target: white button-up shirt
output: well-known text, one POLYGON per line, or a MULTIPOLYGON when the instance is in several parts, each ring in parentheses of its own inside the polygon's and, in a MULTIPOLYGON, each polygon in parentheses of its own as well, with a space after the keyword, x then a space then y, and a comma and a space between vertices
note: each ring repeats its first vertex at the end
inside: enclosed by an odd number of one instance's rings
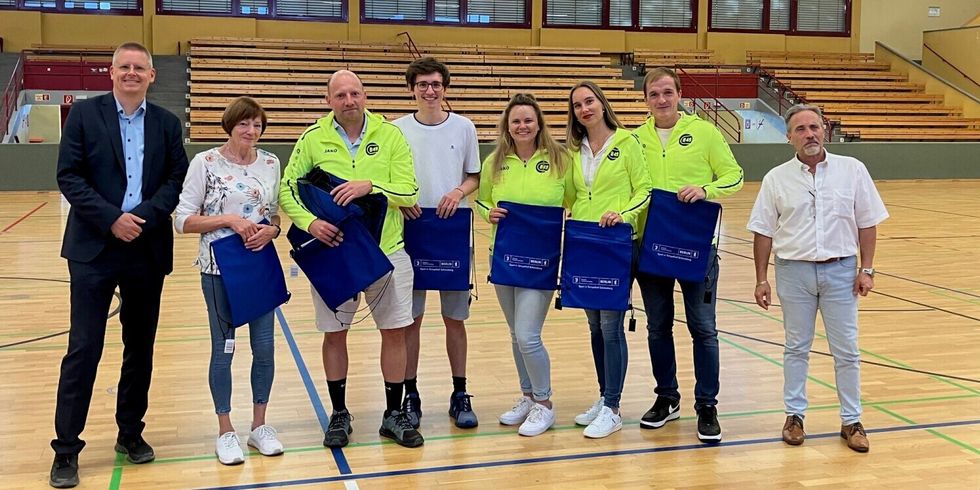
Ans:
POLYGON ((855 158, 826 153, 825 159, 816 165, 815 175, 810 173, 807 166, 796 157, 770 170, 764 178, 747 226, 750 231, 773 238, 773 250, 777 257, 788 260, 819 261, 855 255, 859 252, 858 230, 875 226, 889 217, 886 209, 864 164, 855 158))
POLYGON ((592 187, 598 168, 603 161, 606 153, 610 146, 615 135, 613 132, 607 139, 599 151, 593 154, 587 135, 583 135, 580 150, 582 168, 585 183, 588 188, 592 187))

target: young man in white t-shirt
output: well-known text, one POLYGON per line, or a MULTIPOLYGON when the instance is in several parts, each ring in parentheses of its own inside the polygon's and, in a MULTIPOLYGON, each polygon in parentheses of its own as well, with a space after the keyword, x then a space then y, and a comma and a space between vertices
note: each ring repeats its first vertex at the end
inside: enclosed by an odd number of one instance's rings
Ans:
MULTIPOLYGON (((466 197, 478 188, 481 165, 475 126, 469 119, 443 109, 442 103, 450 83, 450 75, 446 66, 433 58, 428 57, 415 60, 406 71, 407 87, 412 91, 418 110, 395 121, 411 146, 420 193, 417 206, 401 209, 407 220, 421 216, 421 207, 435 207, 439 217, 450 217, 461 207, 468 207, 466 197)), ((467 343, 464 321, 469 317, 469 291, 439 291, 442 317, 446 327, 446 347, 452 373, 453 392, 450 398, 449 414, 459 428, 471 428, 479 425, 465 387, 467 343)), ((421 404, 417 386, 417 372, 420 348, 420 327, 425 309, 426 290, 414 290, 413 311, 414 323, 406 330, 407 363, 405 387, 406 393, 402 408, 417 429, 421 415, 421 404)))

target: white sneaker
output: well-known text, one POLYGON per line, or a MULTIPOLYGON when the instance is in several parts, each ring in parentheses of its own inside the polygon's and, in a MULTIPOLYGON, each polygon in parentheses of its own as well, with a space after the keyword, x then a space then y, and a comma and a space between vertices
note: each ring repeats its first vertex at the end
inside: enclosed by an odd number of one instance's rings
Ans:
POLYGON ((499 416, 499 422, 504 425, 515 425, 522 424, 528 416, 532 408, 535 404, 532 399, 526 396, 523 396, 516 400, 516 404, 508 411, 499 416))
POLYGON ((541 404, 535 403, 527 417, 520 427, 518 433, 524 436, 536 436, 542 434, 555 424, 556 417, 553 409, 550 409, 541 404))
POLYGON ((216 438, 216 447, 215 452, 221 464, 228 465, 236 465, 244 462, 244 456, 238 435, 234 432, 227 432, 216 438))
POLYGON ((596 417, 583 431, 584 436, 590 438, 604 438, 622 429, 622 420, 621 415, 614 413, 608 406, 603 406, 596 417))
POLYGON ((584 412, 576 416, 574 420, 577 425, 583 426, 587 426, 597 417, 603 406, 603 398, 599 398, 591 407, 584 412))
POLYGON ((266 425, 261 425, 250 432, 247 442, 248 446, 255 447, 263 456, 275 456, 283 453, 283 446, 277 438, 277 431, 272 426, 266 425))

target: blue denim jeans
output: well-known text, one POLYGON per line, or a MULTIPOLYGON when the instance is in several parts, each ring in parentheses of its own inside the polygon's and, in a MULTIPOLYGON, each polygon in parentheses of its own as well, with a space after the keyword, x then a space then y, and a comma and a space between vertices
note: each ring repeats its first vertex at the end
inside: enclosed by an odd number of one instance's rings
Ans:
MULTIPOLYGON (((234 339, 236 332, 229 322, 231 314, 221 276, 202 273, 201 284, 208 312, 212 346, 209 371, 209 385, 216 413, 223 414, 231 412, 231 394, 232 390, 231 367, 233 353, 224 353, 226 339, 234 339)), ((258 404, 268 403, 274 376, 274 312, 269 313, 249 323, 249 337, 252 354, 251 383, 253 403, 258 404)))
POLYGON ((509 327, 512 344, 512 351, 516 366, 522 393, 532 393, 533 400, 542 401, 549 399, 552 394, 550 371, 550 357, 542 342, 541 334, 546 316, 550 307, 554 291, 495 285, 497 297, 509 327))
POLYGON ((619 408, 628 362, 628 351, 624 329, 625 311, 597 310, 585 310, 590 329, 592 352, 601 395, 604 405, 614 409, 619 408))
MULTIPOLYGON (((684 302, 687 326, 692 338, 695 375, 695 409, 707 406, 715 406, 720 388, 719 373, 719 351, 716 324, 717 279, 719 274, 718 257, 715 253, 705 281, 677 281, 680 285, 684 302)), ((656 381, 655 394, 679 400, 674 341, 672 332, 674 315, 674 290, 675 279, 649 275, 639 272, 637 277, 647 317, 648 342, 653 374, 656 381)))
POLYGON ((860 363, 858 345, 858 297, 852 292, 857 270, 857 259, 853 256, 834 262, 821 264, 775 258, 776 289, 783 311, 785 334, 784 367, 784 402, 787 415, 797 415, 802 418, 808 406, 806 391, 809 355, 815 333, 816 313, 821 314, 834 360, 836 383, 842 424, 848 425, 859 421, 862 411, 860 397, 860 363))

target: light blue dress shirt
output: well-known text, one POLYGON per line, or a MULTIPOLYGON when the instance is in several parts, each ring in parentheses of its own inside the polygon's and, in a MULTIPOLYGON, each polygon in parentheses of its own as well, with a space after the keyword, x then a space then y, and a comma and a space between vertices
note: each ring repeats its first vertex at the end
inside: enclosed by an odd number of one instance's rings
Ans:
POLYGON ((145 141, 144 125, 146 108, 146 100, 144 99, 134 114, 127 115, 118 100, 115 100, 119 122, 121 140, 123 151, 123 156, 126 170, 127 184, 121 208, 123 212, 129 212, 142 202, 143 198, 142 193, 143 165, 145 141))
POLYGON ((346 144, 352 158, 355 157, 366 131, 368 123, 366 115, 364 118, 364 123, 360 134, 357 139, 353 142, 350 141, 347 133, 341 125, 337 122, 336 117, 333 121, 333 126, 340 135, 345 144, 346 144))

